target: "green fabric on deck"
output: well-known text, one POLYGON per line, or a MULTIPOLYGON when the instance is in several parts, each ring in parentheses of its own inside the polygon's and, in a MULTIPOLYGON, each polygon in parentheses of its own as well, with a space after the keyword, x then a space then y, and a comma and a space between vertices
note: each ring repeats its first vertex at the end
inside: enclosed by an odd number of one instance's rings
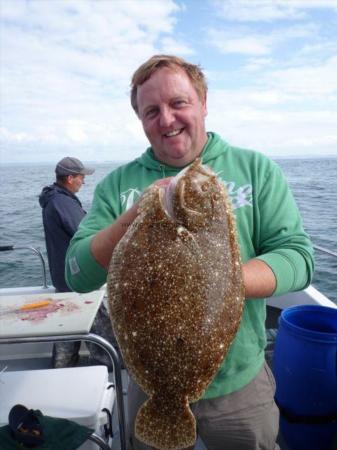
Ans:
MULTIPOLYGON (((74 450, 84 443, 89 436, 94 432, 94 430, 78 424, 70 420, 45 416, 38 410, 34 411, 41 424, 45 441, 44 444, 34 448, 41 450, 74 450)), ((12 439, 11 432, 9 425, 0 427, 0 446, 1 450, 22 450, 28 448, 12 439)))

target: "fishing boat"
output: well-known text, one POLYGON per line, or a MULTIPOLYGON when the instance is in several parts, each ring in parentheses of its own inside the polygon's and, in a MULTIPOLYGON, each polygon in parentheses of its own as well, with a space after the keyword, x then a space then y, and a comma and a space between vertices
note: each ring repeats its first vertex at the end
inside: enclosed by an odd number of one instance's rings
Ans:
MULTIPOLYGON (((56 401, 52 386, 44 393, 41 401, 41 384, 45 379, 51 384, 51 374, 56 387, 62 385, 62 390, 66 389, 69 396, 73 394, 85 398, 85 387, 90 388, 87 384, 93 376, 101 380, 102 392, 98 392, 99 397, 97 417, 90 427, 94 429, 87 441, 79 449, 84 450, 95 450, 100 448, 104 449, 125 450, 126 446, 125 435, 125 408, 124 404, 126 400, 128 377, 126 370, 121 366, 118 354, 112 344, 101 337, 89 332, 73 334, 15 337, 15 333, 9 337, 3 336, 0 331, 0 394, 6 389, 10 391, 11 387, 19 379, 21 384, 27 383, 32 403, 26 406, 36 409, 44 405, 46 414, 53 414, 57 417, 66 417, 83 424, 73 413, 70 417, 67 408, 56 410, 48 409, 48 404, 56 401), (51 369, 51 356, 53 343, 65 340, 73 341, 79 340, 96 344, 105 350, 111 360, 113 368, 109 373, 105 366, 91 366, 85 363, 88 357, 88 351, 83 344, 80 353, 81 364, 77 367, 69 369, 51 369), (48 395, 54 397, 49 400, 48 395)), ((271 365, 275 340, 282 311, 293 306, 304 305, 318 305, 330 308, 337 308, 336 304, 311 285, 304 290, 277 297, 272 297, 267 300, 267 317, 266 324, 268 343, 266 350, 266 359, 271 365)), ((7 302, 11 298, 40 299, 44 297, 51 298, 60 294, 55 294, 55 289, 47 284, 46 266, 43 256, 39 250, 29 246, 24 247, 10 245, 0 247, 1 252, 24 250, 32 252, 41 260, 42 284, 38 286, 0 288, 0 306, 5 298, 7 302)), ((337 254, 323 247, 315 246, 315 250, 337 258, 337 254)), ((289 450, 280 434, 279 443, 281 450, 289 450)), ((196 445, 196 450, 202 450, 206 448, 199 438, 196 445)), ((101 292, 102 304, 106 304, 106 295, 103 287, 101 292)), ((4 424, 4 418, 0 416, 0 426, 4 424)), ((11 399, 11 394, 7 392, 7 397, 11 399)), ((6 414, 10 405, 6 405, 7 409, 6 414)))

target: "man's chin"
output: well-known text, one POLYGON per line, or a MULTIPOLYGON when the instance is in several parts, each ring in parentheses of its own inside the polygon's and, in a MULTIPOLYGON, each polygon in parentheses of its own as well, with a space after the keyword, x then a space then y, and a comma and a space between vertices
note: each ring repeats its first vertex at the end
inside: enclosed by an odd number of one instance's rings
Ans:
POLYGON ((165 157, 164 155, 165 161, 162 161, 169 165, 176 167, 183 167, 189 164, 194 160, 196 156, 190 152, 185 152, 187 151, 181 152, 179 152, 175 151, 177 152, 166 153, 165 157))

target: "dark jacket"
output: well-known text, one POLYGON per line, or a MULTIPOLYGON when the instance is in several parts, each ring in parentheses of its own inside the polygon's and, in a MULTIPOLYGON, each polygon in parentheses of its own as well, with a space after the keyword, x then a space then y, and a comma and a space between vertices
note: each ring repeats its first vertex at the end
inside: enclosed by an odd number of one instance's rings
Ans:
POLYGON ((66 292, 70 290, 65 281, 64 270, 66 252, 70 241, 77 229, 79 224, 86 213, 83 209, 80 201, 77 196, 55 182, 53 185, 44 187, 39 197, 39 202, 42 209, 42 213, 48 259, 52 282, 55 288, 61 292, 66 292))

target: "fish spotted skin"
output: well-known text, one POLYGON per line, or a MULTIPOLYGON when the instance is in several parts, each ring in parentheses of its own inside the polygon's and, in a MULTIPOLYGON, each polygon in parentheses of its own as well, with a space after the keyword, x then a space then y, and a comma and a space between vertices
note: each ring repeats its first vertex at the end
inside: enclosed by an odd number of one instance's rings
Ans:
POLYGON ((137 438, 149 445, 162 450, 179 449, 194 445, 196 438, 196 428, 195 419, 188 404, 199 399, 216 374, 236 334, 241 318, 244 300, 244 290, 239 249, 237 241, 234 217, 224 186, 210 169, 205 167, 197 160, 172 180, 168 188, 152 186, 145 192, 139 206, 139 214, 113 252, 108 275, 109 308, 113 327, 125 362, 131 375, 149 397, 137 414, 135 431, 137 438))

